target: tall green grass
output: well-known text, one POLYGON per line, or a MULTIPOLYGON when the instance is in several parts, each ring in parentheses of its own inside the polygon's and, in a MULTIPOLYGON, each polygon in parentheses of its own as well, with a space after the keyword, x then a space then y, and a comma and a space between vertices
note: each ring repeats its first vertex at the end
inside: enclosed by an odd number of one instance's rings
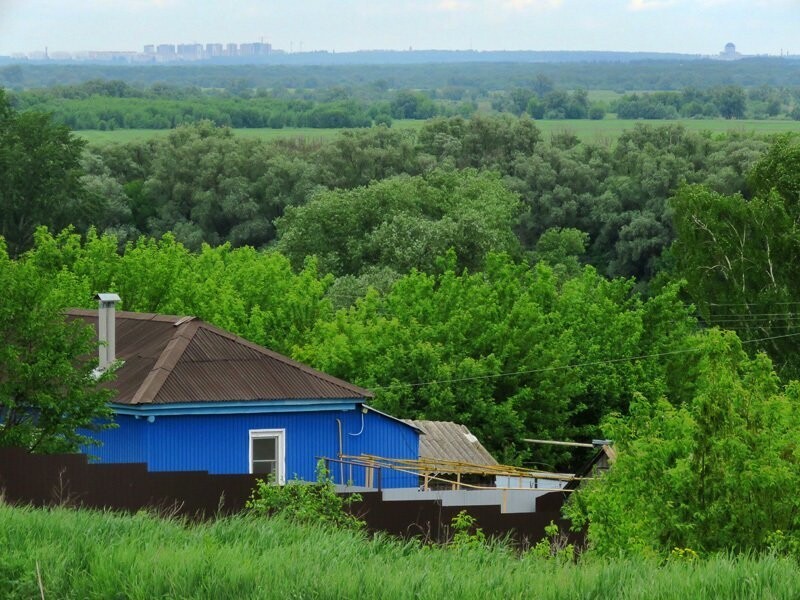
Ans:
POLYGON ((422 547, 417 543, 302 526, 275 519, 232 518, 192 525, 143 514, 124 516, 108 513, 60 509, 44 510, 0 505, 0 598, 39 598, 40 592, 37 564, 46 598, 89 599, 132 598, 626 598, 798 598, 800 575, 796 564, 786 559, 718 556, 694 563, 657 563, 643 560, 621 559, 610 561, 586 560, 577 565, 523 557, 501 547, 457 549, 422 547))

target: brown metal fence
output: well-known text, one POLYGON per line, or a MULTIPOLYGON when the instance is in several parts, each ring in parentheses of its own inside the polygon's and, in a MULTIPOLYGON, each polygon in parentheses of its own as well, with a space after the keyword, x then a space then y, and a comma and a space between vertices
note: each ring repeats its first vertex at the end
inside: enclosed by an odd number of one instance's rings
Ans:
MULTIPOLYGON (((142 509, 153 509, 170 514, 200 519, 236 513, 243 510, 257 479, 255 475, 215 475, 203 471, 181 472, 149 472, 145 464, 90 464, 84 454, 50 455, 32 455, 21 449, 0 448, 0 490, 5 502, 38 506, 61 505, 132 512, 142 509)), ((441 542, 449 538, 449 522, 460 510, 467 510, 488 536, 510 536, 516 543, 526 545, 544 537, 544 527, 553 521, 567 529, 568 524, 559 514, 566 494, 554 492, 537 499, 537 513, 502 513, 499 506, 444 506, 436 500, 384 501, 380 492, 361 493, 362 502, 353 503, 351 510, 366 522, 369 528, 404 536, 422 536, 431 541, 441 542)), ((571 536, 573 541, 580 541, 580 536, 571 536)))

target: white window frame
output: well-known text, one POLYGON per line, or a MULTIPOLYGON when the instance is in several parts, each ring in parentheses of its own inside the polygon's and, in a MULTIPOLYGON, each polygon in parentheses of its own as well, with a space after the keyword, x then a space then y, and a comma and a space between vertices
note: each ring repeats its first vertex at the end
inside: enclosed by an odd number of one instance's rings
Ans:
POLYGON ((285 485, 285 429, 257 429, 253 430, 249 430, 249 452, 248 463, 249 473, 253 475, 253 441, 256 439, 267 439, 271 438, 276 439, 276 472, 275 482, 280 485, 285 485))

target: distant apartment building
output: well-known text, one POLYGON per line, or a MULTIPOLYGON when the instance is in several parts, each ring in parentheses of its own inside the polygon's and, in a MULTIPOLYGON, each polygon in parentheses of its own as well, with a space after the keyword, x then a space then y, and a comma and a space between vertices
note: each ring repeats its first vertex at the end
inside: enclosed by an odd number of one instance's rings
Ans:
POLYGON ((177 49, 177 53, 178 57, 184 60, 198 60, 203 58, 203 48, 202 44, 178 44, 177 49))
POLYGON ((225 57, 234 59, 247 58, 262 58, 274 54, 282 54, 283 50, 273 50, 272 44, 264 42, 238 43, 176 44, 143 44, 142 52, 124 51, 87 51, 70 53, 66 52, 54 52, 49 55, 47 50, 13 54, 12 58, 19 60, 31 60, 40 61, 53 60, 70 61, 124 62, 141 64, 180 61, 195 61, 225 57))
POLYGON ((268 55, 271 50, 271 43, 255 42, 253 43, 246 43, 240 44, 239 51, 239 56, 243 57, 268 55))
POLYGON ((219 43, 207 43, 205 49, 205 56, 209 58, 223 56, 223 44, 219 43))
POLYGON ((159 44, 156 49, 156 53, 159 57, 166 58, 174 58, 176 55, 176 48, 174 44, 159 44))

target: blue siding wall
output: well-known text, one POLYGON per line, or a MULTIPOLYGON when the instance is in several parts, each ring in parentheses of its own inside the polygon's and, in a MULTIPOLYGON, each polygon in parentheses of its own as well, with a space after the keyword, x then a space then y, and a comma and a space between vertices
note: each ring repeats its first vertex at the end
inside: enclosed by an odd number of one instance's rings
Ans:
MULTIPOLYGON (((201 470, 219 474, 247 473, 249 469, 249 429, 285 429, 286 461, 286 479, 315 480, 316 457, 336 458, 339 452, 339 432, 337 418, 342 423, 342 452, 346 455, 368 454, 396 458, 418 458, 419 439, 415 430, 397 421, 371 411, 364 415, 358 410, 284 413, 157 416, 151 424, 147 419, 118 415, 119 428, 93 435, 105 443, 101 447, 87 450, 105 462, 146 462, 151 471, 201 470)), ((418 477, 384 469, 381 479, 382 487, 417 487, 418 477)), ((365 485, 365 469, 358 467, 350 468, 331 463, 331 473, 338 484, 342 476, 355 485, 365 485)))
POLYGON ((146 462, 146 449, 144 443, 144 428, 149 425, 145 418, 139 418, 123 415, 115 415, 114 421, 118 425, 113 429, 98 431, 81 431, 86 435, 102 443, 98 446, 83 446, 80 451, 95 457, 99 462, 115 463, 146 462))

